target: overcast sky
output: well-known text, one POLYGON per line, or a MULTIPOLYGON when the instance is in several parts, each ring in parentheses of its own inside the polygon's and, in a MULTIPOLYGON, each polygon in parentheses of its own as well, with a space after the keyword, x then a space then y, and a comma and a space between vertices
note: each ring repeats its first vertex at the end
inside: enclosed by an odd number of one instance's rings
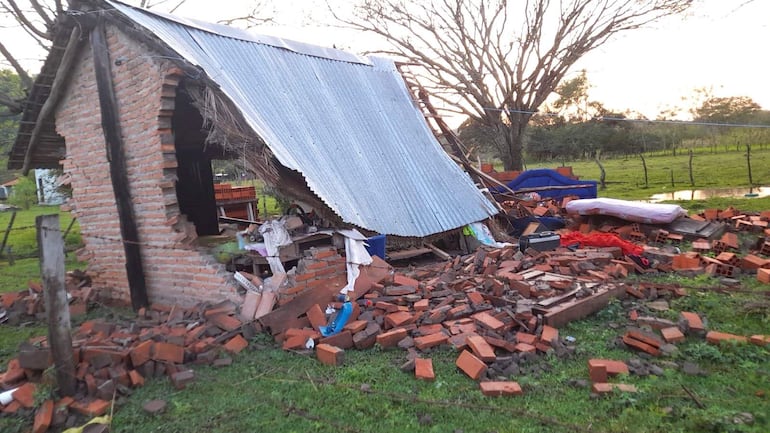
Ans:
MULTIPOLYGON (((765 46, 770 39, 770 0, 700 0, 688 17, 668 19, 649 29, 634 30, 618 37, 582 59, 573 71, 573 75, 585 68, 591 85, 591 97, 613 110, 633 109, 651 117, 670 107, 683 106, 682 97, 691 96, 695 88, 710 87, 716 96, 749 96, 766 109, 770 109, 770 87, 767 76, 770 64, 765 46)), ((371 49, 372 39, 326 27, 313 25, 313 21, 328 18, 324 0, 273 1, 276 6, 268 6, 267 10, 283 26, 262 28, 254 30, 312 43, 360 51, 371 49)), ((211 21, 243 15, 254 2, 246 0, 211 1, 207 0, 189 0, 175 13, 188 17, 211 21)), ((16 52, 20 52, 31 69, 38 69, 40 64, 33 61, 38 52, 33 45, 24 44, 18 28, 2 28, 0 38, 16 52)), ((345 5, 345 0, 333 0, 334 4, 345 5)))

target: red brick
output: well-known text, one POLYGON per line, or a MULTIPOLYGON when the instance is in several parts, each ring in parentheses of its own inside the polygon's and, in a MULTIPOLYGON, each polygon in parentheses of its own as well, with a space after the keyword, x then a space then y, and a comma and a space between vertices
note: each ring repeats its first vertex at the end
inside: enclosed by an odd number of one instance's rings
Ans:
POLYGON ((407 312, 400 311, 388 314, 385 318, 385 322, 389 328, 393 328, 400 327, 406 325, 410 323, 414 320, 414 316, 407 312))
POLYGON ((706 340, 710 343, 714 344, 718 344, 724 341, 730 341, 747 342, 748 340, 746 337, 732 334, 714 331, 709 331, 706 335, 706 340))
POLYGON ((368 322, 365 320, 355 320, 357 321, 353 321, 346 324, 343 329, 349 331, 354 334, 363 330, 368 326, 368 322))
POLYGON ((613 390, 612 384, 606 383, 593 383, 592 386, 592 392, 596 393, 597 394, 604 394, 609 393, 613 390))
POLYGON ((491 346, 499 348, 509 352, 515 352, 515 343, 509 341, 488 336, 484 336, 484 338, 491 346))
POLYGON ((306 313, 312 327, 318 331, 320 331, 321 327, 327 325, 326 317, 320 306, 318 304, 314 304, 306 313))
POLYGON ((222 347, 227 351, 234 354, 240 353, 244 349, 248 346, 248 342, 242 335, 237 335, 230 340, 222 347))
POLYGON ((476 335, 468 336, 466 342, 470 348, 476 356, 486 363, 490 363, 496 361, 496 356, 493 348, 487 342, 483 337, 476 335))
POLYGON ((680 317, 684 319, 688 325, 689 330, 696 332, 702 332, 706 330, 701 319, 696 313, 688 312, 680 312, 680 317))
POLYGON ((90 418, 106 414, 110 406, 110 402, 103 400, 99 399, 95 399, 89 402, 75 402, 69 407, 80 414, 90 418))
POLYGON ((393 284, 397 286, 406 286, 419 287, 419 281, 405 276, 401 274, 396 273, 394 276, 393 284))
POLYGON ((414 338, 415 347, 420 350, 424 350, 433 347, 434 347, 448 342, 448 336, 442 332, 431 334, 420 337, 414 338))
POLYGON ((740 268, 747 270, 752 270, 764 267, 768 262, 768 260, 757 256, 752 254, 748 254, 741 259, 740 268))
POLYGON ((415 377, 422 380, 431 381, 435 380, 435 375, 431 358, 415 358, 415 377))
POLYGON ((655 335, 643 332, 641 331, 631 330, 626 333, 627 336, 645 343, 656 348, 660 348, 664 343, 655 335))
POLYGON ((184 360, 184 347, 174 344, 159 342, 154 343, 154 351, 152 359, 158 361, 164 361, 178 364, 182 364, 184 360))
POLYGON ((136 370, 131 370, 128 372, 131 384, 134 387, 140 387, 144 385, 144 377, 136 370))
POLYGON ((388 313, 399 311, 399 307, 397 305, 387 302, 383 301, 379 301, 375 304, 375 308, 380 309, 388 313))
POLYGON ((589 376, 592 383, 606 383, 608 378, 607 369, 606 365, 601 363, 593 365, 592 366, 589 361, 589 376))
POLYGON ((427 311, 429 308, 429 300, 427 299, 423 299, 414 303, 414 310, 418 312, 427 311))
POLYGON ((764 268, 761 268, 757 269, 757 280, 761 282, 766 284, 770 284, 770 269, 764 268))
POLYGON ((645 352, 653 356, 659 356, 661 351, 657 348, 642 341, 633 338, 626 334, 623 338, 623 342, 627 345, 633 347, 637 349, 645 352))
POLYGON ((466 292, 466 295, 471 304, 475 306, 478 305, 482 304, 486 301, 485 300, 483 296, 480 292, 474 291, 468 291, 470 292, 466 292))
POLYGON ((32 408, 34 405, 34 394, 36 390, 36 384, 28 382, 19 387, 13 394, 13 399, 19 403, 23 407, 28 408, 32 408))
POLYGON ((505 381, 497 381, 493 382, 480 382, 480 389, 485 396, 503 396, 522 395, 523 392, 520 386, 517 382, 505 381))
POLYGON ((537 336, 528 333, 522 332, 517 332, 516 335, 516 341, 519 343, 523 343, 531 345, 534 345, 537 340, 537 336))
POLYGON ((661 333, 665 341, 669 343, 675 343, 680 342, 685 340, 685 336, 678 327, 669 327, 661 329, 661 333))
POLYGON ((337 366, 341 365, 344 361, 344 350, 338 347, 323 343, 316 346, 316 354, 317 358, 320 362, 324 364, 333 366, 337 366))
POLYGON ((153 346, 153 341, 150 340, 140 343, 132 348, 131 347, 130 354, 131 362, 134 367, 138 367, 151 359, 152 350, 153 346))
POLYGON ((209 322, 220 328, 225 331, 233 331, 240 328, 242 326, 242 322, 238 319, 236 317, 225 314, 215 314, 208 317, 209 322))
POLYGON ((760 346, 765 346, 770 344, 770 335, 752 335, 750 338, 750 342, 753 344, 760 346))
POLYGON ((396 328, 384 333, 377 335, 376 340, 377 343, 384 348, 396 346, 401 340, 407 336, 407 330, 403 328, 396 328))
POLYGON ((599 359, 590 359, 588 362, 589 370, 599 365, 604 365, 606 368, 607 374, 612 376, 620 374, 629 374, 629 370, 627 365, 622 361, 617 360, 599 359))
POLYGON ((35 433, 43 433, 47 431, 51 424, 53 416, 54 406, 54 402, 51 400, 46 400, 37 410, 34 419, 33 429, 32 432, 35 433))
POLYGON ((353 347, 353 336, 350 330, 344 330, 336 334, 323 338, 318 342, 321 343, 326 344, 338 347, 343 349, 347 349, 353 347))
POLYGON ((306 335, 293 335, 288 337, 283 341, 282 346, 282 350, 297 350, 304 349, 307 341, 310 338, 306 335))
POLYGON ((8 404, 2 407, 2 413, 11 414, 16 414, 21 408, 22 407, 18 401, 13 400, 8 404))
POLYGON ((472 379, 477 380, 486 372, 487 368, 486 364, 471 353, 465 349, 456 360, 456 366, 472 379))
POLYGON ((525 343, 517 343, 514 348, 516 351, 521 352, 535 353, 538 349, 533 345, 525 343))
POLYGON ((556 339, 558 340, 559 334, 558 330, 555 328, 544 324, 542 331, 540 339, 544 342, 550 344, 556 339))
POLYGON ((506 325, 504 323, 486 312, 479 312, 471 317, 478 322, 482 326, 486 328, 490 329, 494 331, 498 331, 506 325))

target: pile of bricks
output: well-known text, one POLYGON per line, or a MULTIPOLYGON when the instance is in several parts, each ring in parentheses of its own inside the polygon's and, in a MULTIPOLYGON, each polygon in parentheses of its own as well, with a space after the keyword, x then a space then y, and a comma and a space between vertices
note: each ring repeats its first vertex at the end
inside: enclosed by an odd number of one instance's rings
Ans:
POLYGON ((634 286, 611 281, 634 270, 634 263, 623 258, 618 247, 571 251, 562 248, 549 252, 528 251, 524 254, 508 247, 501 249, 479 249, 476 253, 446 262, 420 267, 409 275, 395 272, 383 261, 376 259, 371 268, 364 267, 355 291, 349 295, 353 302, 353 313, 341 333, 323 338, 320 331, 329 320, 324 313, 327 305, 340 308, 340 301, 333 302, 329 294, 307 303, 305 311, 298 311, 294 302, 277 309, 261 322, 287 350, 303 350, 314 345, 319 361, 332 365, 342 364, 346 349, 368 349, 376 344, 384 348, 400 348, 408 351, 410 360, 406 367, 422 380, 434 380, 432 360, 426 355, 437 346, 449 346, 458 351, 457 367, 472 379, 481 381, 481 391, 487 395, 514 395, 522 392, 517 383, 493 380, 519 358, 552 352, 562 355, 570 354, 569 345, 560 339, 556 327, 601 309, 612 297, 629 291, 640 296, 666 293, 683 294, 678 288, 650 284, 634 286))
MULTIPOLYGON (((39 282, 29 281, 27 290, 8 292, 0 294, 0 311, 2 315, 0 322, 14 326, 33 321, 44 321, 46 318, 44 301, 43 288, 39 282)), ((65 282, 65 286, 70 299, 69 308, 71 317, 83 316, 87 311, 87 307, 94 294, 90 285, 90 279, 83 273, 79 271, 68 272, 65 282)))
MULTIPOLYGON (((237 306, 229 301, 215 305, 200 305, 186 310, 176 306, 155 305, 149 309, 142 309, 135 320, 114 323, 103 320, 87 320, 73 332, 73 352, 77 382, 77 394, 56 401, 48 400, 36 409, 34 432, 45 432, 49 426, 59 427, 76 422, 70 414, 78 414, 87 418, 106 414, 114 397, 130 396, 133 388, 142 386, 147 378, 168 377, 175 389, 182 389, 196 377, 190 365, 203 365, 225 366, 232 362, 231 357, 222 354, 236 354, 248 346, 248 340, 257 333, 254 327, 236 318, 237 306)), ((6 370, 0 377, 0 384, 5 390, 16 389, 11 402, 1 408, 3 413, 10 414, 34 408, 33 394, 41 382, 48 380, 45 372, 53 365, 46 337, 40 337, 22 345, 17 357, 10 360, 6 370)))

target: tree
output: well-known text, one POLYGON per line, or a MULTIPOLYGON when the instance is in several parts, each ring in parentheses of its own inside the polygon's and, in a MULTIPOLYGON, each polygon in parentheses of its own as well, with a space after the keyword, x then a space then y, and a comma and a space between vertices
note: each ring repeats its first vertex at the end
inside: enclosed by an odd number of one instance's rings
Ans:
POLYGON ((34 180, 34 174, 30 174, 29 176, 20 177, 17 182, 13 187, 10 194, 9 203, 22 208, 26 210, 30 208, 30 206, 38 201, 36 184, 34 180))
POLYGON ((354 18, 335 17, 350 27, 378 35, 391 45, 393 49, 380 51, 419 65, 415 75, 434 97, 453 107, 459 112, 494 130, 497 147, 506 150, 501 156, 506 169, 520 169, 522 165, 522 144, 527 125, 533 115, 581 57, 605 43, 616 34, 641 27, 664 17, 681 13, 691 6, 693 0, 660 0, 638 1, 604 0, 566 0, 555 2, 548 0, 511 1, 501 0, 440 0, 411 2, 403 0, 362 0, 354 9, 354 18))

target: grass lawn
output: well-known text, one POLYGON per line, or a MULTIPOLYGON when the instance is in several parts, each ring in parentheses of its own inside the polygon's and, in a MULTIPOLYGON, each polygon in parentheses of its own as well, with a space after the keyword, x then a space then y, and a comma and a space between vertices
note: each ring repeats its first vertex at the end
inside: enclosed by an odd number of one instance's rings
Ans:
MULTIPOLYGON (((614 158, 601 161, 606 171, 607 190, 601 191, 599 196, 637 200, 645 199, 654 194, 681 190, 740 187, 748 188, 749 184, 745 151, 732 151, 726 152, 720 147, 719 153, 711 153, 705 148, 697 149, 693 159, 693 172, 694 188, 690 183, 688 165, 689 157, 686 152, 676 156, 666 155, 645 155, 648 172, 648 185, 645 189, 643 166, 640 157, 614 158), (671 171, 674 175, 674 187, 671 186, 671 171)), ((752 153, 752 178, 755 185, 763 186, 770 185, 770 149, 754 149, 752 153)), ((573 172, 582 179, 599 180, 600 172, 598 165, 593 161, 567 161, 565 165, 573 166, 573 172)), ((555 168, 559 163, 552 161, 541 163, 530 163, 527 168, 555 168)))

